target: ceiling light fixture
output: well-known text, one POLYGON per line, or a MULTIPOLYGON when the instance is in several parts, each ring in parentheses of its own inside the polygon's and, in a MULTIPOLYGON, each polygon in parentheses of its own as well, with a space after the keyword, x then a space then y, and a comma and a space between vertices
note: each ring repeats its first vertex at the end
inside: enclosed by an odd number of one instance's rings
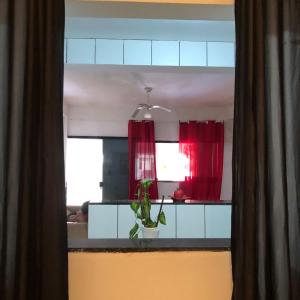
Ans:
POLYGON ((151 105, 150 102, 150 94, 152 90, 152 87, 145 87, 146 96, 147 98, 147 102, 138 104, 138 105, 132 115, 132 118, 135 118, 141 110, 146 110, 144 117, 146 119, 151 119, 152 117, 151 113, 150 113, 153 109, 156 110, 156 109, 161 110, 167 112, 171 112, 171 109, 158 105, 151 105))
POLYGON ((146 112, 144 115, 144 118, 147 119, 151 119, 152 117, 152 116, 150 112, 146 112))

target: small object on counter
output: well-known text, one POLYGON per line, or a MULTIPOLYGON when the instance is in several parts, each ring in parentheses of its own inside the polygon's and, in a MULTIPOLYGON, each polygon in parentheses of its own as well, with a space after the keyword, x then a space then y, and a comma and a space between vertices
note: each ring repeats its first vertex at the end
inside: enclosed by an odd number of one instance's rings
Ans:
POLYGON ((178 188, 177 188, 174 193, 173 197, 179 199, 183 198, 184 194, 184 191, 182 189, 178 188))
POLYGON ((186 202, 184 201, 190 199, 191 198, 185 195, 181 198, 177 198, 173 197, 170 198, 175 202, 186 202))
POLYGON ((188 199, 189 199, 191 198, 186 195, 185 195, 183 190, 179 188, 173 193, 173 197, 172 195, 171 198, 174 202, 183 202, 188 199))

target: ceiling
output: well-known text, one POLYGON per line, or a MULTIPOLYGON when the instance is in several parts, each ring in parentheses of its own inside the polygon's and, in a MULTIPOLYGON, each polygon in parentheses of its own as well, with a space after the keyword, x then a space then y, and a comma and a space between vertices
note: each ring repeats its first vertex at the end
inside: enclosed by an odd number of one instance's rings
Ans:
MULTIPOLYGON (((234 68, 177 67, 89 65, 66 65, 65 68, 64 97, 67 104, 75 106, 85 106, 94 107, 98 109, 121 108, 125 110, 146 101, 144 86, 154 87, 151 96, 151 104, 158 104, 175 109, 188 109, 199 108, 199 105, 212 107, 229 105, 233 105, 234 87, 234 68)), ((81 3, 71 0, 67 2, 66 38, 106 38, 129 39, 171 40, 234 41, 235 37, 232 7, 216 5, 171 5, 119 3, 81 3)))
POLYGON ((234 68, 208 68, 186 67, 165 67, 117 66, 93 65, 65 65, 64 97, 67 104, 72 105, 91 105, 99 107, 117 107, 121 108, 130 105, 142 103, 146 101, 144 87, 149 86, 153 87, 150 102, 153 104, 158 104, 173 108, 188 108, 199 107, 199 105, 214 106, 233 104, 234 88, 234 68))

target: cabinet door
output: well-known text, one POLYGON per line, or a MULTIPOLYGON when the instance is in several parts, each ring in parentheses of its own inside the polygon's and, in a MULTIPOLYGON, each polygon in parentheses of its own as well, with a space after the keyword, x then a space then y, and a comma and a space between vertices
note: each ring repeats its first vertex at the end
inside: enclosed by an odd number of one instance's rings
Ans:
MULTIPOLYGON (((126 204, 122 205, 118 205, 118 238, 129 238, 129 232, 135 223, 135 217, 133 212, 130 207, 130 205, 124 205, 126 204)), ((138 235, 141 236, 141 234, 138 235)))
MULTIPOLYGON (((159 237, 162 238, 176 238, 176 230, 175 213, 176 215, 175 209, 175 205, 164 205, 163 208, 166 218, 166 225, 160 224, 158 226, 160 232, 159 233, 159 237)), ((159 211, 160 205, 158 204, 154 204, 153 206, 152 204, 151 214, 152 220, 156 220, 159 211)))
POLYGON ((207 62, 206 51, 206 42, 191 42, 184 41, 180 42, 180 66, 206 66, 207 62))
POLYGON ((97 39, 96 42, 96 64, 113 64, 118 65, 123 64, 123 40, 113 40, 101 39, 97 39))
POLYGON ((70 64, 94 64, 95 62, 95 40, 93 39, 68 39, 67 42, 67 63, 70 64))
POLYGON ((66 63, 67 57, 66 58, 67 50, 67 39, 64 39, 64 65, 66 63))
POLYGON ((125 40, 124 43, 124 64, 129 65, 151 65, 151 41, 131 40, 125 40))
POLYGON ((88 231, 88 238, 90 239, 113 238, 117 238, 117 205, 110 205, 102 204, 96 205, 90 204, 89 207, 88 231))
POLYGON ((206 238, 230 238, 231 236, 231 205, 206 205, 205 208, 206 238))
POLYGON ((165 66, 179 66, 179 42, 177 41, 153 41, 152 44, 152 65, 165 66))
POLYGON ((235 56, 234 43, 228 42, 208 42, 207 51, 208 49, 208 66, 217 67, 234 67, 235 65, 235 56))
POLYGON ((177 238, 204 238, 204 205, 176 205, 177 213, 177 238))
MULTIPOLYGON (((135 218, 132 210, 129 205, 119 205, 118 218, 118 238, 129 238, 129 232, 135 222, 135 218)), ((160 225, 158 227, 160 232, 159 235, 160 238, 176 238, 175 211, 175 205, 165 205, 163 208, 166 217, 166 221, 167 225, 158 224, 160 225)), ((151 214, 152 220, 156 220, 159 210, 159 204, 154 204, 151 208, 151 214)), ((139 238, 142 238, 142 232, 139 233, 139 238)), ((139 226, 141 221, 138 220, 139 226)))

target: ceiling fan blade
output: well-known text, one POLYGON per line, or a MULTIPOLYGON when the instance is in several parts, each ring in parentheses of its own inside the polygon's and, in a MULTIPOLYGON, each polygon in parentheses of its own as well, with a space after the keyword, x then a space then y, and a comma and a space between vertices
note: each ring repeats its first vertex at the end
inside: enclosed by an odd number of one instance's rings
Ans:
POLYGON ((144 107, 140 106, 138 106, 135 110, 132 115, 132 118, 135 118, 140 111, 144 109, 144 107))
POLYGON ((159 109, 163 110, 167 112, 171 112, 171 109, 157 105, 152 105, 150 109, 159 109))

